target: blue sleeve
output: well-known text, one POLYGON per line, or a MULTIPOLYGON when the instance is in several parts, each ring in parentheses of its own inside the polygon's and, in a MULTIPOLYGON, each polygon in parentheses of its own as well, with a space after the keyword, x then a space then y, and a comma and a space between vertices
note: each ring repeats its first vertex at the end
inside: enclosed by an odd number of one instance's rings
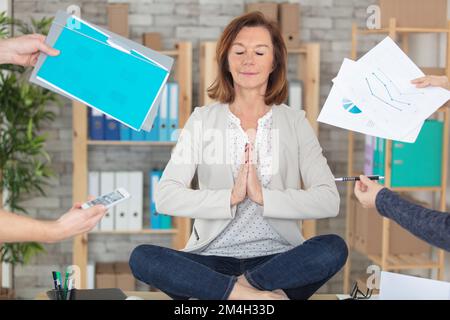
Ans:
POLYGON ((441 248, 450 251, 450 215, 449 213, 428 209, 403 199, 397 194, 384 187, 378 194, 376 198, 376 207, 380 214, 393 220, 419 238, 433 245, 441 248))

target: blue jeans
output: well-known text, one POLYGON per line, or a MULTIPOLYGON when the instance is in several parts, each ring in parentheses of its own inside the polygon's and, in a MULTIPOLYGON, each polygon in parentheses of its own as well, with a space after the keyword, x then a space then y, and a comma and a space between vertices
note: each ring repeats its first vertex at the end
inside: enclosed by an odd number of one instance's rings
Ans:
POLYGON ((194 298, 206 300, 214 300, 227 299, 238 277, 243 274, 251 285, 258 289, 270 291, 278 289, 282 289, 290 299, 296 299, 303 300, 307 299, 335 274, 340 270, 345 263, 348 255, 348 251, 345 241, 337 235, 326 235, 315 237, 288 251, 277 254, 245 259, 239 259, 231 257, 211 256, 179 251, 168 248, 151 245, 141 245, 134 249, 131 255, 129 263, 134 276, 139 280, 157 288, 164 292, 174 299, 185 299, 194 298))

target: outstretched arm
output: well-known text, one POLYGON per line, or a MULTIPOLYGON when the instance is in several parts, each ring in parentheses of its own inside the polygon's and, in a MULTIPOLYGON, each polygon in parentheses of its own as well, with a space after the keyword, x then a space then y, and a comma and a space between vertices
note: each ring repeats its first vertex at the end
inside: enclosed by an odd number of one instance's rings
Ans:
POLYGON ((81 204, 75 204, 69 211, 56 220, 50 221, 39 220, 0 210, 0 242, 30 242, 32 241, 50 243, 64 240, 89 231, 99 222, 106 212, 106 207, 99 205, 85 210, 81 209, 81 204))
POLYGON ((355 185, 355 194, 358 199, 365 208, 376 208, 380 214, 393 220, 416 236, 431 244, 444 249, 450 252, 450 214, 429 209, 423 207, 403 199, 397 194, 371 180, 364 176, 360 176, 361 181, 357 181, 355 185))

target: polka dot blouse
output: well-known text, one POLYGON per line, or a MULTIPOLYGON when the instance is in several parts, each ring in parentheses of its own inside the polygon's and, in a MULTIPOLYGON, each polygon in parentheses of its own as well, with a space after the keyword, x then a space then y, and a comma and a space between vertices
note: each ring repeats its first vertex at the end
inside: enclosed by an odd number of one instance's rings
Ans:
MULTIPOLYGON (((207 255, 212 255, 225 256, 239 258, 249 258, 279 253, 292 249, 292 245, 279 235, 262 216, 263 211, 263 207, 246 197, 242 202, 238 204, 235 217, 224 230, 200 253, 207 255)), ((271 179, 271 170, 272 148, 271 139, 272 117, 272 109, 259 119, 254 140, 254 151, 256 158, 256 166, 259 179, 263 187, 268 187, 271 179)), ((243 162, 246 143, 250 143, 253 139, 250 139, 248 134, 242 129, 240 119, 233 114, 229 109, 227 104, 228 122, 227 128, 230 140, 232 165, 234 181, 236 180, 239 172, 240 166, 243 162)))

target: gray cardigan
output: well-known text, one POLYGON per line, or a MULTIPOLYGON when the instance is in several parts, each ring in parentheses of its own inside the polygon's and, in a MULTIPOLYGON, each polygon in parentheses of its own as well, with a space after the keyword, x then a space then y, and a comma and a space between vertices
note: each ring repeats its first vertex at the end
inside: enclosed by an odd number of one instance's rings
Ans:
MULTIPOLYGON (((193 231, 184 251, 194 251, 203 248, 225 229, 235 215, 236 207, 230 205, 231 192, 234 184, 231 162, 227 159, 226 132, 227 117, 226 105, 218 103, 195 108, 185 125, 162 176, 155 194, 156 211, 176 216, 195 218, 193 231), (189 187, 196 170, 198 175, 199 190, 194 190, 189 187)), ((305 241, 300 232, 301 220, 334 217, 339 213, 339 195, 331 172, 318 141, 303 111, 299 111, 284 105, 273 105, 273 137, 280 142, 273 147, 274 156, 272 166, 275 170, 268 188, 263 188, 263 215, 274 229, 290 243, 296 246, 305 241)))

